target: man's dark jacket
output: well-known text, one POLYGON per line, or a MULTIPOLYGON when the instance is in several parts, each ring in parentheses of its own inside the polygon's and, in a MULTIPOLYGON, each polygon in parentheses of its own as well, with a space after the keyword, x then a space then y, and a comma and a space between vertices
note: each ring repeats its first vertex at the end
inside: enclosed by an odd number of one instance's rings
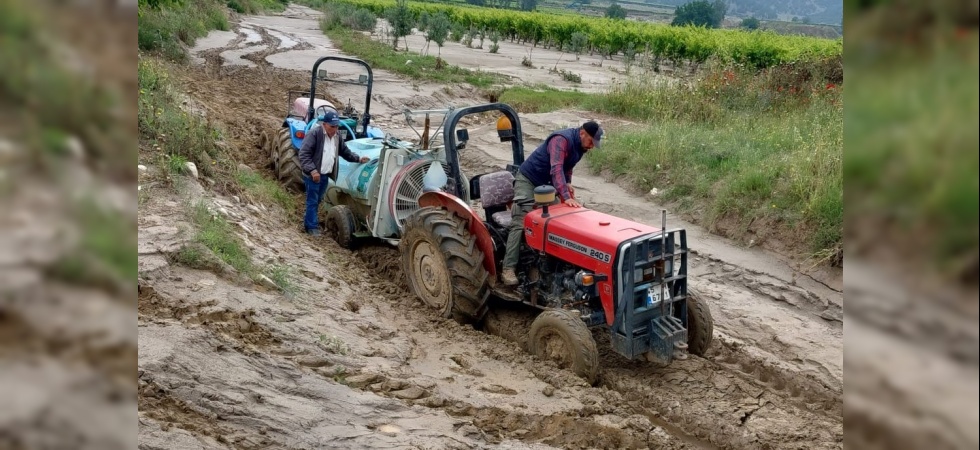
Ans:
POLYGON ((578 128, 573 127, 556 131, 549 135, 531 154, 518 169, 531 181, 534 186, 553 185, 553 181, 551 177, 551 164, 550 155, 547 148, 551 140, 558 136, 564 137, 568 145, 562 168, 566 178, 566 183, 571 183, 571 176, 572 170, 582 158, 584 154, 578 128))
MULTIPOLYGON (((309 176, 313 170, 319 170, 322 159, 324 142, 328 138, 322 126, 318 124, 306 135, 299 151, 299 158, 302 170, 305 176, 309 176)), ((359 162, 360 158, 348 149, 346 143, 339 139, 339 148, 337 154, 341 157, 350 162, 359 162)), ((332 180, 336 181, 339 170, 339 158, 334 158, 333 168, 328 176, 332 180)))

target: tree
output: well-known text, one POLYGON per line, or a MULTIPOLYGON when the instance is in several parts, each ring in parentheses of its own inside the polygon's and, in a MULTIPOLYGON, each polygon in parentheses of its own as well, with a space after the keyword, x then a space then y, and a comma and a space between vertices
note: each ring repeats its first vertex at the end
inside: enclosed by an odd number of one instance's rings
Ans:
POLYGON ((537 8, 538 0, 520 0, 520 9, 524 11, 533 11, 537 8))
POLYGON ((724 18, 728 8, 727 3, 723 0, 716 0, 712 3, 707 0, 698 0, 682 5, 675 10, 675 17, 671 24, 673 26, 682 26, 686 25, 703 26, 710 28, 719 28, 724 18))
POLYGON ((760 28, 760 20, 754 17, 750 17, 742 20, 739 27, 744 29, 753 30, 760 28))
POLYGON ((625 8, 624 8, 614 1, 606 10, 605 15, 607 18, 616 19, 625 19, 627 15, 625 8))
POLYGON ((437 58, 441 58, 441 48, 444 44, 449 34, 451 26, 449 19, 442 11, 430 17, 427 34, 427 38, 433 41, 437 44, 439 51, 437 58))
MULTIPOLYGON (((407 36, 411 33, 413 26, 413 16, 407 5, 406 0, 397 0, 396 5, 387 11, 388 21, 392 28, 391 32, 393 39, 393 48, 397 50, 397 46, 399 38, 407 36)), ((406 49, 407 47, 407 39, 406 41, 406 49)))

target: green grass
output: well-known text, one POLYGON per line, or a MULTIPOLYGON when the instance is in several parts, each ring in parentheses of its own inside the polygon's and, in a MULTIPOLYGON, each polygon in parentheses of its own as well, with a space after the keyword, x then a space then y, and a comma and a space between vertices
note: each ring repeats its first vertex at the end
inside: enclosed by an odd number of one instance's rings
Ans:
POLYGON ((235 179, 245 192, 249 196, 254 200, 266 204, 277 204, 287 213, 296 211, 295 199, 288 193, 282 185, 274 181, 267 179, 257 172, 249 170, 238 170, 235 175, 235 179))
MULTIPOLYGON (((850 64, 856 66, 851 77, 863 87, 848 95, 849 106, 845 114, 845 136, 848 148, 843 169, 847 186, 849 220, 869 219, 884 223, 895 223, 895 231, 915 245, 927 248, 937 262, 961 263, 964 258, 976 260, 978 249, 978 178, 978 132, 975 124, 980 120, 977 80, 978 74, 978 36, 976 30, 954 29, 935 30, 918 48, 895 45, 889 53, 878 52, 874 61, 865 54, 856 54, 850 64)), ((950 265, 943 270, 959 270, 950 265)))
POLYGON ((138 80, 140 92, 138 103, 138 124, 141 148, 150 148, 164 155, 166 166, 174 173, 182 172, 184 163, 188 161, 194 162, 201 174, 210 176, 223 169, 230 164, 217 165, 217 161, 231 161, 215 143, 221 136, 219 130, 211 126, 200 117, 183 109, 178 91, 169 77, 166 63, 144 56, 138 63, 138 80))
POLYGON ((228 30, 229 26, 225 3, 218 0, 196 0, 191 1, 163 2, 157 9, 140 4, 137 40, 139 50, 160 54, 173 61, 182 62, 187 60, 186 46, 193 46, 197 39, 206 36, 210 30, 228 30))
POLYGON ((709 72, 691 86, 661 84, 645 86, 641 80, 583 100, 583 106, 649 123, 641 126, 610 133, 602 150, 587 154, 593 169, 609 172, 641 194, 657 188, 668 201, 676 202, 682 210, 699 213, 702 223, 710 227, 723 221, 734 224, 734 238, 755 225, 773 228, 787 238, 807 245, 800 250, 822 254, 838 252, 842 246, 843 206, 842 160, 843 154, 843 110, 840 87, 813 80, 784 86, 785 80, 776 72, 760 75, 735 71, 709 72))
POLYGON ((10 115, 6 117, 22 125, 9 124, 11 129, 17 129, 33 150, 40 150, 32 155, 56 170, 60 170, 66 148, 64 144, 69 137, 75 137, 83 144, 85 156, 106 159, 103 167, 117 173, 135 174, 131 163, 136 154, 131 138, 124 130, 120 130, 113 110, 117 107, 119 99, 97 81, 71 70, 59 54, 51 30, 46 29, 42 13, 18 2, 2 2, 0 6, 0 72, 0 106, 10 109, 10 115))
POLYGON ((114 289, 136 279, 138 262, 136 227, 119 213, 102 208, 88 200, 78 205, 70 212, 80 232, 80 238, 76 247, 57 262, 51 269, 51 274, 63 280, 77 284, 103 287, 114 289))
POLYGON ((192 222, 197 226, 197 233, 194 240, 203 245, 213 252, 217 257, 239 272, 253 278, 257 273, 256 268, 252 262, 249 253, 240 240, 234 233, 231 224, 218 214, 212 214, 203 202, 199 202, 193 206, 191 213, 192 222))
POLYGON ((283 11, 288 3, 288 0, 227 0, 227 6, 231 9, 238 13, 253 15, 268 11, 277 12, 283 11))

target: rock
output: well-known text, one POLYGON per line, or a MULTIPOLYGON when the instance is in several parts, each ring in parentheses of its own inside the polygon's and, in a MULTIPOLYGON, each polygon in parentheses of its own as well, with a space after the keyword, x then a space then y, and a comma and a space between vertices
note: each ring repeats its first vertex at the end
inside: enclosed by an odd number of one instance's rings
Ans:
POLYGON ((296 359, 296 362, 301 365, 306 367, 317 368, 331 366, 334 364, 325 358, 317 356, 304 356, 296 359))
POLYGON ((395 436, 402 431, 400 428, 394 425, 389 424, 385 424, 377 428, 378 432, 388 436, 395 436))
POLYGON ((256 206, 251 204, 248 204, 246 208, 254 213, 259 214, 263 213, 262 212, 262 210, 256 206))
POLYGON ((733 265, 727 264, 723 266, 723 271, 728 272, 732 272, 736 270, 736 267, 733 265))
POLYGON ((78 160, 84 159, 85 155, 85 149, 81 139, 76 136, 71 136, 66 140, 65 145, 68 152, 72 157, 78 160))
POLYGON ((652 188, 649 193, 649 195, 653 196, 657 196, 659 194, 659 190, 656 188, 652 188))
POLYGON ((239 163, 238 166, 239 171, 248 172, 249 172, 253 169, 247 165, 243 163, 239 163))
POLYGON ((393 379, 389 379, 384 382, 384 386, 386 391, 395 391, 399 390, 404 389, 410 386, 408 383, 403 380, 393 379))
POLYGON ((542 390, 542 394, 546 396, 547 397, 551 397, 553 396, 555 391, 553 387, 549 385, 542 390))
POLYGON ((258 280, 261 285, 269 288, 278 290, 279 288, 274 281, 269 278, 263 274, 259 274, 258 280))
POLYGON ((426 399, 425 402, 425 406, 432 408, 440 408, 446 405, 446 401, 443 397, 434 396, 426 399))
POLYGON ((354 375, 346 377, 345 382, 348 386, 359 389, 362 389, 376 382, 380 377, 376 374, 370 373, 364 373, 360 374, 354 375))
POLYGON ((140 173, 144 173, 148 171, 147 166, 143 165, 138 165, 138 170, 140 173))
POLYGON ((185 163, 185 168, 187 171, 193 178, 198 179, 199 177, 197 166, 192 162, 189 161, 185 163))
POLYGON ((393 396, 400 399, 413 400, 421 398, 427 395, 426 391, 416 386, 413 386, 409 388, 391 392, 393 396))
POLYGON ((643 432, 650 430, 653 426, 648 418, 637 414, 629 417, 626 421, 626 426, 635 430, 643 432))

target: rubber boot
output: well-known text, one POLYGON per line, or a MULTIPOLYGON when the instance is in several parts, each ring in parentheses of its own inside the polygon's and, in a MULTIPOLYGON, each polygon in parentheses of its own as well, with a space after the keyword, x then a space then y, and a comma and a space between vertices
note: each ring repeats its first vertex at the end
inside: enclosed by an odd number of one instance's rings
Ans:
POLYGON ((515 270, 512 268, 504 268, 502 272, 500 277, 503 284, 509 286, 513 286, 518 284, 518 280, 516 276, 515 270))

